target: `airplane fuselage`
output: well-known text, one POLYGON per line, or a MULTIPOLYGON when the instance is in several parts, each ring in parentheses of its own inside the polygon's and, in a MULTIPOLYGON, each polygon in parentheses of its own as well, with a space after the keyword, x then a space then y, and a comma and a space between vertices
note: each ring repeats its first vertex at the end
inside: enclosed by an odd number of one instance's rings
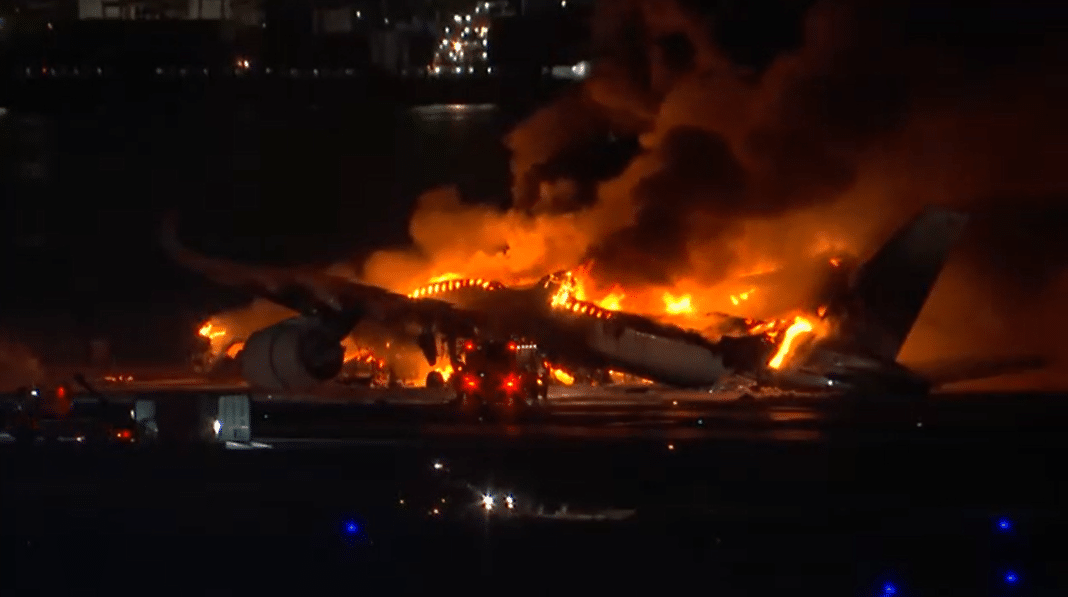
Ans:
MULTIPOLYGON (((571 301, 553 306, 553 289, 537 285, 531 288, 487 290, 479 286, 465 286, 458 289, 435 292, 432 297, 485 315, 484 333, 500 337, 519 336, 536 342, 543 353, 554 362, 575 367, 615 370, 668 384, 689 387, 711 386, 740 366, 737 356, 694 332, 656 322, 641 316, 602 309, 589 303, 571 301)), ((761 344, 759 358, 765 358, 766 348, 762 340, 754 339, 753 344, 761 344)))

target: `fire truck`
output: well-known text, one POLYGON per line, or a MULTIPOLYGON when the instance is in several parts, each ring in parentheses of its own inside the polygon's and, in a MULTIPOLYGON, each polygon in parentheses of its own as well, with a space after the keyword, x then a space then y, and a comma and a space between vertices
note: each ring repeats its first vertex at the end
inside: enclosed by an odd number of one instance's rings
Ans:
POLYGON ((86 396, 74 396, 66 385, 60 385, 54 388, 32 387, 20 388, 16 393, 13 411, 8 418, 6 427, 20 444, 29 444, 41 439, 47 443, 67 441, 94 444, 129 444, 137 442, 140 435, 133 410, 112 404, 100 395, 93 392, 86 396))
POLYGON ((535 407, 544 407, 547 395, 549 373, 538 354, 536 346, 513 341, 484 340, 480 341, 469 340, 464 342, 454 364, 455 373, 450 377, 449 382, 455 392, 457 404, 463 412, 512 416, 535 407))

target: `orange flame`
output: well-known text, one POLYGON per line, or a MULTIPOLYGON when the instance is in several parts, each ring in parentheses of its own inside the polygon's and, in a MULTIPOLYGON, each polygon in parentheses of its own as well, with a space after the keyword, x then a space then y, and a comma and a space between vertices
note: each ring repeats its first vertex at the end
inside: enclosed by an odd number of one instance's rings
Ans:
POLYGON ((608 310, 620 310, 622 301, 627 295, 617 286, 605 297, 596 303, 597 305, 608 310))
POLYGON ((202 325, 198 332, 200 336, 210 339, 221 337, 226 335, 226 331, 224 328, 220 329, 216 329, 214 325, 209 321, 202 325))
POLYGON ((448 382, 454 372, 453 366, 449 363, 447 363, 442 366, 437 367, 433 370, 439 372, 442 376, 444 381, 448 382))
POLYGON ((729 297, 733 305, 737 306, 741 303, 749 299, 751 295, 755 292, 755 289, 750 289, 750 290, 740 293, 736 295, 732 295, 729 297))
POLYGON ((240 353, 244 346, 244 342, 237 342, 229 347, 226 352, 226 355, 230 358, 236 358, 239 353, 240 353))
POLYGON ((556 380, 565 385, 572 385, 575 380, 574 376, 563 370, 558 368, 552 369, 552 374, 556 380))
POLYGON ((803 333, 812 332, 814 329, 813 324, 807 319, 801 316, 797 316, 791 326, 787 329, 783 340, 777 352, 774 356, 768 363, 769 367, 777 370, 781 368, 785 360, 790 353, 792 347, 797 336, 803 333))
POLYGON ((470 288, 479 287, 485 290, 496 290, 502 287, 500 283, 492 282, 487 280, 470 278, 460 278, 454 277, 454 274, 444 274, 440 276, 436 276, 427 284, 407 294, 408 298, 421 298, 464 288, 470 288))
POLYGON ((673 315, 693 313, 694 309, 692 303, 692 298, 690 294, 683 295, 679 297, 674 296, 668 292, 664 292, 662 298, 664 302, 666 312, 673 315))

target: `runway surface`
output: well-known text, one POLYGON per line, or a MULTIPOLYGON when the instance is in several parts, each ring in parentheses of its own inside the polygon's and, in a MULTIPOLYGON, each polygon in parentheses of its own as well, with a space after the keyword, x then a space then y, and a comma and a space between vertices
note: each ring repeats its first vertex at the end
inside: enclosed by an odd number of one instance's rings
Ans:
MULTIPOLYGON (((372 393, 343 402, 332 398, 257 397, 253 405, 253 442, 115 450, 0 446, 0 543, 5 594, 106 591, 135 586, 156 593, 195 594, 336 590, 395 595, 449 590, 539 594, 552 593, 700 591, 718 595, 879 595, 891 583, 899 595, 1068 595, 1067 474, 1059 465, 1067 410, 1060 395, 943 396, 918 406, 908 401, 783 399, 742 403, 689 393, 633 394, 555 393, 548 414, 510 424, 462 420, 429 392, 372 393)), ((211 401, 219 394, 202 389, 153 394, 161 401, 211 401)))

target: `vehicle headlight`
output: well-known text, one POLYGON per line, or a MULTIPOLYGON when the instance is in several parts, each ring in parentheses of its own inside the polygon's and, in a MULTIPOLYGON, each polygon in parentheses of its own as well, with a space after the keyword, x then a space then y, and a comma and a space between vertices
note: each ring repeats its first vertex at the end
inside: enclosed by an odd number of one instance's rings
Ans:
POLYGON ((213 429, 216 435, 218 435, 221 429, 222 424, 221 423, 218 419, 215 419, 213 423, 213 429))

